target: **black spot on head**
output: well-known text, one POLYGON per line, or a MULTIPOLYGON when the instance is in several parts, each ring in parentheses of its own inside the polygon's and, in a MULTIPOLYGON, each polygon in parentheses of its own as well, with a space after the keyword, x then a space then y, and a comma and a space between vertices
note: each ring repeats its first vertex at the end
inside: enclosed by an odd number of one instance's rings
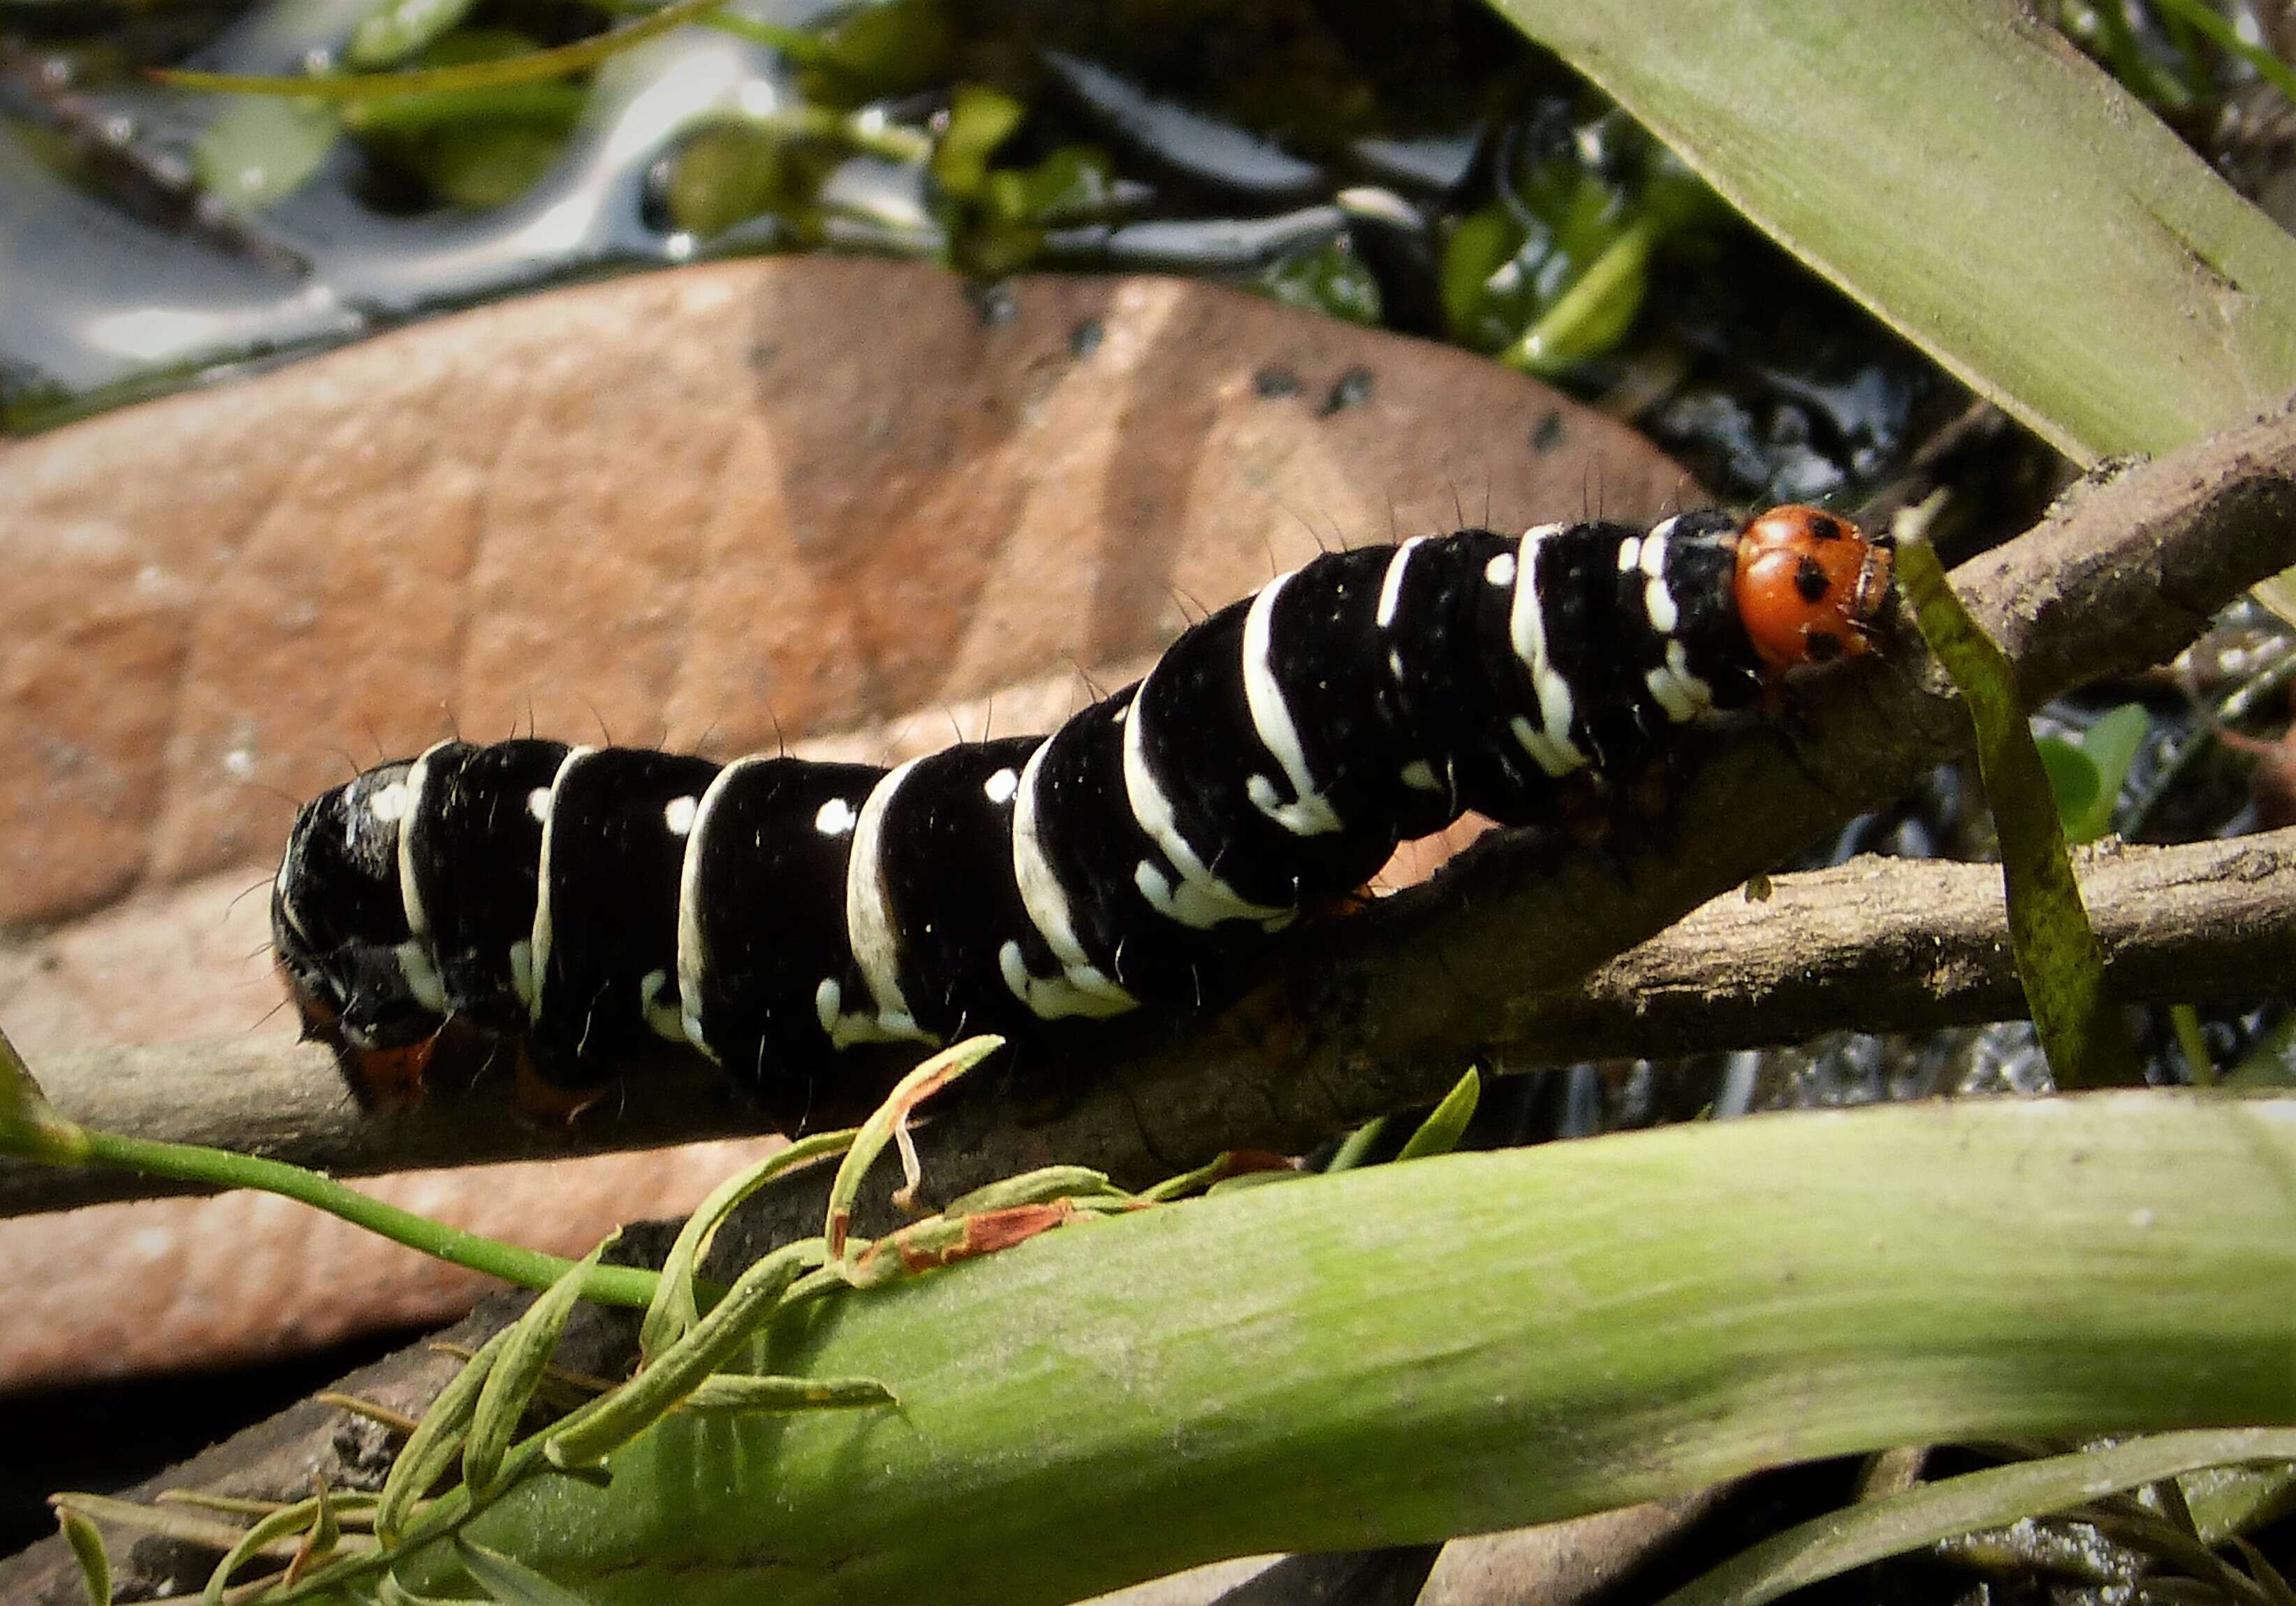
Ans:
POLYGON ((1071 355, 1079 360, 1088 358, 1095 355, 1103 342, 1105 332, 1103 324, 1096 318, 1085 318, 1077 323, 1070 332, 1069 343, 1071 355))
POLYGON ((1358 367, 1349 370, 1335 381, 1318 410, 1319 416, 1328 417, 1367 400, 1372 392, 1374 376, 1368 368, 1358 367))
POLYGON ((1812 512, 1808 519, 1808 532, 1813 539, 1830 540, 1844 538, 1846 533, 1841 521, 1833 516, 1823 512, 1812 512))
POLYGON ((1564 438, 1565 429, 1562 418, 1559 409, 1546 414, 1535 427, 1532 436, 1532 446, 1534 450, 1540 453, 1549 452, 1560 447, 1564 438))
POLYGON ((1273 365, 1260 369, 1254 374, 1253 382, 1256 394, 1261 398, 1270 400, 1283 399, 1298 396, 1303 388, 1300 376, 1287 369, 1273 365))
POLYGON ((1804 602, 1813 603, 1822 601, 1829 592, 1831 582, 1823 565, 1812 557, 1803 556, 1798 563, 1794 579, 1795 588, 1804 602))
POLYGON ((1813 629, 1805 634, 1804 649, 1806 660, 1816 665, 1828 663, 1841 657, 1843 651, 1843 643, 1839 636, 1831 632, 1813 629))

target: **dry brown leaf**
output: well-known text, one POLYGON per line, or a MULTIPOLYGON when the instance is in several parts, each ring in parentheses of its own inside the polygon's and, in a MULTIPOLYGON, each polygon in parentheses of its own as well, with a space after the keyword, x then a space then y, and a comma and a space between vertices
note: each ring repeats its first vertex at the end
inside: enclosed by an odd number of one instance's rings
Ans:
POLYGON ((1033 278, 984 304, 938 271, 876 260, 790 259, 712 266, 572 289, 439 320, 261 377, 144 406, 0 448, 0 565, 13 597, 0 676, 0 929, 53 920, 275 851, 294 803, 381 753, 415 750, 452 725, 480 738, 535 724, 545 733, 737 751, 980 700, 1013 682, 1069 683, 1068 666, 1118 666, 1153 651, 1189 618, 1331 545, 1488 517, 1502 526, 1597 507, 1636 519, 1696 494, 1676 466, 1625 429, 1480 359, 1193 283, 1144 279, 1033 278))
MULTIPOLYGON (((25 1051, 291 1028, 266 961, 264 877, 298 799, 454 728, 480 738, 521 729, 737 752, 788 739, 821 756, 904 757, 964 734, 1048 728, 1090 695, 1079 668, 1117 684, 1188 620, 1318 550, 1487 518, 1506 526, 1595 508, 1636 519, 1697 496, 1676 466, 1625 429, 1481 360, 1180 281, 1036 278, 982 302, 946 274, 909 265, 820 258, 726 265, 572 289, 449 317, 290 367, 0 447, 0 562, 12 601, 0 649, 0 930, 67 922, 0 945, 0 1013, 25 1051)), ((76 1356, 119 1371, 254 1353, 442 1311, 469 1287, 306 1239, 309 1218, 230 1200, 149 1203, 0 1228, 7 1280, 104 1313, 119 1332, 0 1346, 0 1387, 70 1375, 76 1356), (217 1301, 270 1316, 220 1332, 199 1315, 217 1301), (353 1266, 355 1275, 295 1285, 297 1267, 353 1266), (168 1252, 125 1274, 112 1261, 163 1243, 168 1252)), ((613 1220, 692 1202, 676 1191, 630 1194, 626 1160, 566 1162, 521 1193, 519 1237, 578 1250, 613 1220)), ((515 1185, 507 1168, 472 1175, 481 1198, 515 1185)))

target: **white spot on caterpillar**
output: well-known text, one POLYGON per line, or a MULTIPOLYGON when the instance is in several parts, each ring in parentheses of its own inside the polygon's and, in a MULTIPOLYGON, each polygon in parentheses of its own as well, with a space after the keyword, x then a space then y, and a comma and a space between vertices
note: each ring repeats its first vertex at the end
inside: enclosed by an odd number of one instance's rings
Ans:
POLYGON ((1659 702, 1671 722, 1683 723, 1694 718, 1712 706, 1711 686, 1690 669, 1686 650, 1679 641, 1669 641, 1666 665, 1647 670, 1644 680, 1654 699, 1659 702))
POLYGON ((664 823, 670 834, 681 838, 688 837, 693 826, 698 808, 698 798, 688 795, 672 799, 663 807, 664 823))
POLYGON ((1403 678, 1405 666, 1400 651, 1390 651, 1386 658, 1390 677, 1399 682, 1403 678))
POLYGON ((1376 615, 1376 626, 1382 631, 1392 627, 1399 605, 1399 601, 1406 573, 1414 551, 1428 537, 1414 537, 1402 543, 1397 549, 1385 569, 1376 615))
POLYGON ((1510 617, 1511 645, 1530 678, 1540 717, 1538 725, 1520 716, 1511 719, 1511 729, 1528 755, 1549 775, 1560 776, 1585 766, 1587 760, 1570 738, 1576 707, 1567 678, 1551 663, 1537 564, 1539 552, 1546 542, 1561 533, 1561 526, 1551 524, 1527 529, 1520 543, 1519 565, 1521 581, 1515 589, 1510 617))
POLYGON ((1513 553, 1502 553, 1493 556, 1486 564, 1484 575, 1487 583, 1495 587, 1505 588, 1513 585, 1516 578, 1516 561, 1513 553))
POLYGON ((1018 778, 1012 840, 1014 881, 1029 920, 1062 969, 1054 978, 1039 978, 1028 971, 1019 943, 1008 940, 999 949, 1000 970, 1009 989, 1040 1020, 1076 1014, 1099 1018, 1122 1013, 1136 1006, 1137 1000, 1095 965, 1075 933, 1069 897, 1044 851, 1037 815, 1038 783, 1050 739, 1035 749, 1018 778))
POLYGON ((435 1013, 444 1013, 446 1007, 443 984, 427 944, 417 939, 396 945, 394 951, 399 971, 411 996, 426 1010, 435 1013))
POLYGON ((1017 772, 1009 766, 998 770, 988 777, 983 785, 983 792, 990 803, 1001 807, 1012 801, 1017 791, 1019 778, 1017 772))
POLYGON ((1255 775, 1247 789, 1255 806, 1292 835, 1313 836, 1342 830, 1342 822, 1324 795, 1316 788, 1294 720, 1271 664, 1272 623, 1276 599, 1293 577, 1288 574, 1271 582, 1258 594, 1247 613, 1242 644, 1242 668, 1246 698, 1257 736, 1283 773, 1297 801, 1284 802, 1267 777, 1255 775))
POLYGON ((547 817, 551 794, 550 788, 546 786, 532 789, 528 794, 526 801, 527 813, 537 823, 543 823, 547 817))
POLYGON ((1679 622, 1678 610, 1664 576, 1668 534, 1676 520, 1669 519, 1652 531, 1644 542, 1640 567, 1646 578, 1644 589, 1644 611, 1652 630, 1661 636, 1671 636, 1679 622))
POLYGON ((1630 535, 1621 540, 1617 557, 1617 569, 1620 573, 1629 573, 1636 569, 1640 560, 1641 537, 1630 535))
POLYGON ((832 838, 846 835, 853 830, 857 817, 850 804, 843 799, 831 799, 821 806, 815 817, 815 828, 820 835, 832 838))
POLYGON ((658 1037, 675 1043, 686 1041, 678 1001, 676 996, 663 996, 670 989, 670 975, 666 970, 657 969, 647 971, 640 982, 640 996, 643 1012, 647 1024, 658 1037))
POLYGON ((999 967, 1007 986, 1037 1019, 1049 1020, 1069 1017, 1107 1018, 1136 1007, 1136 1001, 1119 985, 1092 965, 1067 968, 1053 978, 1038 978, 1029 972, 1020 942, 1008 938, 999 948, 999 967))
POLYGON ((408 805, 408 790, 404 780, 394 782, 375 791, 368 799, 368 810, 374 819, 382 823, 396 823, 404 817, 408 805))

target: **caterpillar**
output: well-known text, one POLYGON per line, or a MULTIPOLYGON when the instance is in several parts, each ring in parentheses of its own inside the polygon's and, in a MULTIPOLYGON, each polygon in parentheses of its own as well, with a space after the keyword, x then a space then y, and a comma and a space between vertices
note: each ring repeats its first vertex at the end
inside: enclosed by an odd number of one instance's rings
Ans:
POLYGON ((303 806, 291 829, 271 900, 275 952, 308 1035, 333 1044, 356 1092, 386 1104, 416 1096, 432 1045, 451 1018, 515 1045, 525 1099, 570 1114, 651 1045, 690 1045, 780 1108, 797 1103, 840 1051, 868 1043, 937 1045, 975 1031, 1040 1032, 1152 1005, 1195 1005, 1300 914, 1358 889, 1398 846, 1476 811, 1506 825, 1552 817, 1570 789, 1616 785, 1654 759, 1671 726, 1759 701, 1792 668, 1866 652, 1888 594, 1889 547, 1820 509, 1784 505, 1747 519, 1687 512, 1644 529, 1594 520, 1505 535, 1480 529, 1326 553, 1185 630, 1142 679, 1083 709, 1050 734, 962 743, 890 768, 760 756, 733 760, 523 738, 483 745, 452 740, 370 769, 303 806))

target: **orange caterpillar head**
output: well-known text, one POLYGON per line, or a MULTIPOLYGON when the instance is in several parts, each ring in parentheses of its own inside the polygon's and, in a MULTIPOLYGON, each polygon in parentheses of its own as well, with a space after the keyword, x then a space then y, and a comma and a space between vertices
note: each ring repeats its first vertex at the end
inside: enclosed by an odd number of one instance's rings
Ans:
POLYGON ((1752 643, 1773 679, 1797 664, 1825 662, 1865 653, 1874 645, 1875 619, 1889 594, 1890 553, 1885 543, 1870 540, 1851 522, 1812 506, 1786 504, 1757 515, 1739 535, 1734 588, 1738 610, 1752 643))

